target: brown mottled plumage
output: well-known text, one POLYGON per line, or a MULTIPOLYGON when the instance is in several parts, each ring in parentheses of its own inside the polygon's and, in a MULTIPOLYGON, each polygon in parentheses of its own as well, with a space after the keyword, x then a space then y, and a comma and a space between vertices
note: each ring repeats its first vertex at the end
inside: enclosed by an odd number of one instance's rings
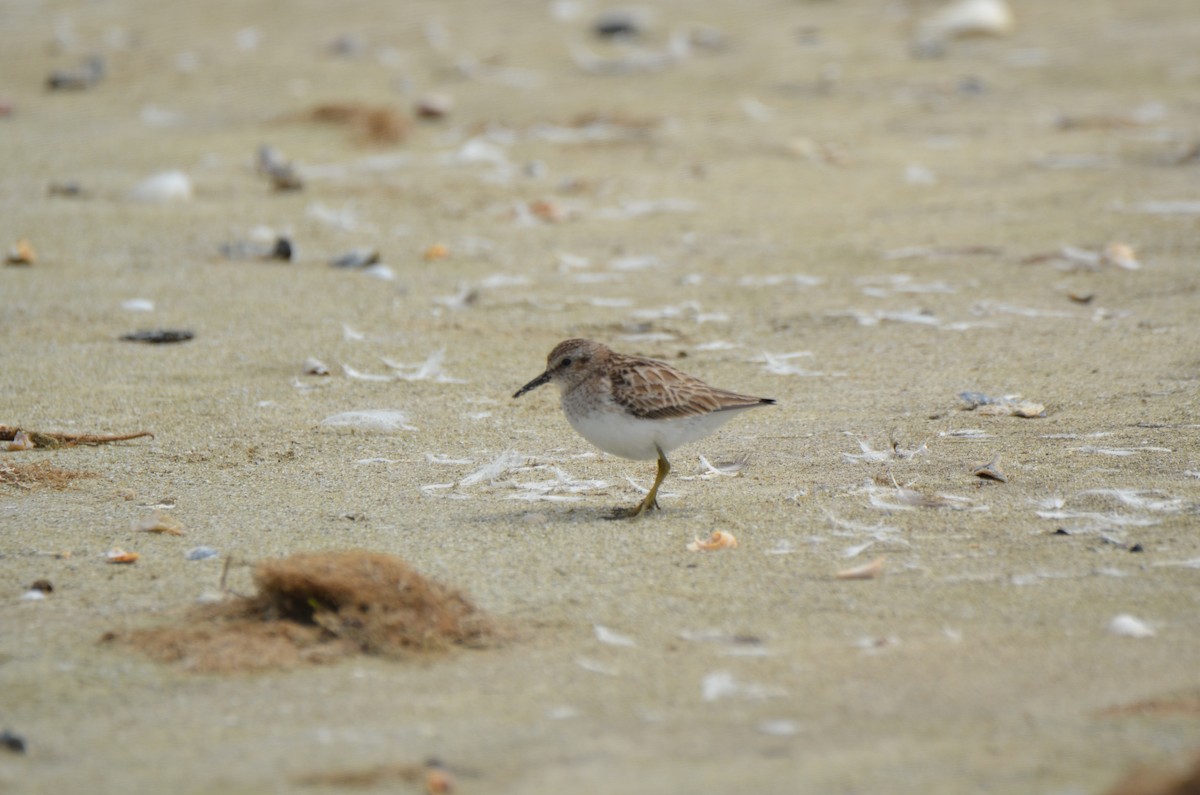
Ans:
POLYGON ((636 508, 620 514, 635 516, 657 506, 656 493, 670 468, 665 454, 677 447, 709 435, 737 411, 776 403, 773 399, 748 396, 710 386, 664 362, 617 353, 599 343, 583 339, 570 339, 558 344, 548 356, 546 371, 516 392, 514 398, 553 380, 560 388, 563 408, 571 425, 590 442, 609 453, 637 460, 658 459, 658 475, 646 498, 636 508))

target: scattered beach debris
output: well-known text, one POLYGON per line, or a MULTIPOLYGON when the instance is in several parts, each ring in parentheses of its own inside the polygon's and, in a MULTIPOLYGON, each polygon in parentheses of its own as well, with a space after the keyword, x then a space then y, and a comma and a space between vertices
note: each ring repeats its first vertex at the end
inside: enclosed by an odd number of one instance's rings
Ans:
POLYGON ((992 460, 985 464, 977 466, 971 469, 972 474, 979 478, 1004 483, 1008 483, 1008 477, 998 468, 999 455, 997 454, 992 460))
POLYGON ((918 57, 939 57, 944 56, 948 42, 955 39, 986 36, 1007 36, 1015 30, 1015 17, 1005 0, 952 0, 918 23, 913 38, 912 53, 918 57))
POLYGON ((783 690, 754 683, 739 682, 730 671, 716 671, 704 676, 701 683, 701 696, 703 701, 712 702, 725 698, 739 697, 754 700, 758 700, 785 695, 783 690))
POLYGON ((91 446, 146 437, 154 437, 154 433, 146 431, 127 434, 112 435, 77 433, 25 431, 15 426, 0 425, 0 441, 13 441, 22 433, 37 447, 53 449, 63 447, 82 445, 91 446))
POLYGON ((629 637, 616 632, 600 624, 595 624, 593 627, 596 639, 600 642, 605 644, 623 647, 634 647, 637 645, 635 641, 629 637))
POLYGON ((258 148, 256 160, 256 169, 258 173, 268 178, 273 189, 277 191, 290 191, 302 189, 304 183, 294 162, 284 156, 279 150, 272 146, 264 143, 258 148))
POLYGON ((35 264, 37 260, 37 255, 35 249, 27 238, 21 238, 10 247, 5 257, 5 265, 28 266, 35 264))
POLYGON ((171 515, 161 511, 155 511, 150 516, 134 522, 132 528, 134 532, 144 532, 176 536, 185 535, 185 530, 181 522, 171 515))
POLYGON ((378 106, 355 102, 337 102, 318 105, 308 111, 288 118, 344 125, 352 130, 361 143, 379 145, 394 145, 403 141, 409 132, 410 121, 401 111, 394 107, 385 105, 378 106))
POLYGON ((54 585, 47 579, 42 578, 34 581, 20 597, 21 601, 42 601, 46 599, 48 595, 54 592, 54 585))
POLYGON ((130 198, 140 202, 155 203, 186 201, 190 200, 193 195, 193 186, 190 177, 184 172, 177 170, 168 170, 151 175, 136 185, 130 192, 130 198))
POLYGON ((7 484, 19 488, 29 490, 44 486, 58 490, 66 489, 74 480, 99 477, 95 473, 63 469, 53 466, 47 462, 39 462, 31 464, 13 465, 0 461, 0 484, 7 484))
POLYGON ((202 545, 190 549, 185 552, 185 559, 192 562, 213 559, 219 557, 219 552, 215 549, 211 547, 202 545))
POLYGON ((144 329, 122 335, 120 339, 127 341, 140 342, 151 344, 168 344, 184 342, 194 338, 194 332, 186 329, 170 329, 160 328, 158 329, 144 329))
POLYGON ((735 536, 727 531, 718 530, 713 532, 707 540, 696 538, 687 545, 687 549, 694 552, 707 551, 715 551, 723 549, 738 548, 738 542, 735 536))
POLYGON ((1123 637, 1138 638, 1148 638, 1156 636, 1156 630, 1148 623, 1130 614, 1119 614, 1110 621, 1108 628, 1110 633, 1123 637))
POLYGON ((1137 258, 1134 249, 1128 244, 1120 242, 1111 242, 1099 248, 1087 248, 1072 246, 1063 246, 1054 251, 1030 255, 1021 260, 1021 264, 1030 264, 1053 263, 1062 270, 1096 270, 1108 266, 1118 267, 1127 270, 1137 270, 1141 268, 1141 264, 1137 258))
POLYGON ((449 247, 441 243, 436 243, 427 247, 422 254, 422 258, 427 262, 431 262, 445 259, 450 256, 450 251, 449 247))
POLYGON ((325 376, 329 376, 331 373, 327 365, 320 360, 313 357, 310 357, 305 360, 302 367, 304 374, 308 375, 325 376))
POLYGON ((634 39, 648 26, 650 20, 646 9, 633 8, 614 8, 602 12, 592 23, 592 33, 599 38, 618 39, 634 39))
POLYGON ((409 424, 408 415, 401 411, 388 409, 370 409, 342 412, 325 418, 319 424, 324 427, 379 433, 388 433, 400 431, 417 431, 415 427, 409 424))
POLYGON ((665 46, 660 50, 631 46, 626 47, 622 54, 611 57, 599 56, 581 45, 576 44, 571 47, 571 58, 582 71, 589 74, 606 76, 627 75, 642 72, 660 71, 681 63, 690 55, 691 41, 686 30, 678 29, 671 32, 665 46))
POLYGON ((26 740, 21 736, 7 729, 0 731, 0 746, 11 752, 22 754, 26 753, 27 749, 26 740))
POLYGON ((959 246, 937 245, 916 245, 887 250, 883 254, 883 260, 926 259, 934 260, 951 259, 973 256, 999 256, 1004 253, 1002 247, 986 245, 965 245, 959 246))
POLYGON ((419 98, 415 104, 415 112, 418 118, 429 120, 441 120, 450 114, 455 105, 454 98, 448 94, 442 93, 429 93, 419 98))
POLYGON ((422 785, 427 795, 448 795, 455 792, 457 786, 455 774, 446 765, 436 758, 430 758, 423 764, 384 764, 362 769, 319 772, 293 777, 292 781, 299 786, 357 790, 376 788, 393 780, 422 785))
POLYGON ((181 663, 192 671, 216 673, 289 667, 361 654, 398 658, 447 650, 452 646, 479 647, 498 636, 491 620, 460 592, 420 575, 399 557, 370 551, 356 550, 296 554, 287 558, 262 561, 254 569, 255 594, 191 608, 176 625, 105 635, 106 640, 127 643, 161 662, 181 663))
POLYGON ((71 69, 55 70, 47 77, 46 84, 47 89, 57 91, 81 91, 90 89, 102 81, 106 74, 105 61, 101 56, 93 55, 84 60, 82 64, 71 69))
POLYGON ((48 195, 52 196, 72 198, 78 198, 85 195, 85 190, 80 182, 73 180, 57 180, 49 183, 47 190, 48 195))
POLYGON ((1046 416, 1046 410, 1043 404, 1021 399, 1021 395, 991 396, 975 391, 964 391, 957 395, 964 402, 966 411, 975 411, 979 414, 990 416, 1015 416, 1023 418, 1040 418, 1046 416))
POLYGON ((884 565, 884 557, 878 557, 873 560, 858 566, 842 569, 835 573, 835 578, 841 580, 857 580, 874 579, 878 577, 883 573, 884 565))
POLYGON ((12 440, 8 442, 6 449, 10 452, 29 450, 34 449, 36 445, 31 437, 25 431, 17 431, 13 436, 12 440))
POLYGON ((240 240, 223 243, 218 247, 219 253, 224 257, 231 260, 253 260, 290 262, 294 255, 294 248, 290 239, 285 236, 277 236, 272 242, 266 243, 240 240))
POLYGON ((370 247, 359 247, 351 250, 334 258, 330 262, 331 267, 346 269, 359 269, 374 265, 380 262, 380 256, 377 249, 370 247))
POLYGON ((140 557, 138 553, 125 550, 119 547, 115 547, 106 552, 106 559, 109 564, 135 564, 140 557))

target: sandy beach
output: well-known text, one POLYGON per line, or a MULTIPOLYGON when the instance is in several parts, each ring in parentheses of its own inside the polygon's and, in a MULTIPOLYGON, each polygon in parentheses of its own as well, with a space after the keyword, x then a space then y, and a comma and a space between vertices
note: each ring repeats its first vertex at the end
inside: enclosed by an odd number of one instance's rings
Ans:
POLYGON ((0 424, 42 434, 154 434, 120 442, 0 449, 0 724, 25 746, 0 750, 0 793, 427 792, 427 759, 440 759, 460 793, 1104 793, 1133 769, 1183 770, 1200 750, 1200 52, 1200 20, 1191 1, 1010 3, 1015 25, 980 37, 928 32, 938 2, 665 2, 620 15, 632 37, 598 36, 599 3, 50 2, 14 0, 0 6, 0 273, 0 424), (120 638, 185 621, 201 599, 250 593, 254 564, 303 552, 383 552, 464 593, 503 630, 493 643, 429 654, 357 655, 317 665, 216 674, 150 658, 120 638), (510 397, 543 369, 552 346, 573 336, 668 362, 714 385, 778 400, 673 453, 658 512, 622 523, 605 514, 640 500, 655 467, 598 452, 566 424, 553 387, 510 397), (697 553, 687 545, 720 530, 737 537, 737 548, 697 553), (121 339, 134 331, 190 331, 187 341, 157 344, 121 339), (282 190, 260 166, 263 145, 297 183, 282 190), (182 536, 137 529, 156 514, 178 522, 182 536), (375 252, 361 268, 329 265, 348 252, 375 252), (875 577, 836 576, 879 559, 875 577), (109 563, 112 548, 138 553, 135 564, 109 563), (269 256, 282 237, 292 258, 269 256))

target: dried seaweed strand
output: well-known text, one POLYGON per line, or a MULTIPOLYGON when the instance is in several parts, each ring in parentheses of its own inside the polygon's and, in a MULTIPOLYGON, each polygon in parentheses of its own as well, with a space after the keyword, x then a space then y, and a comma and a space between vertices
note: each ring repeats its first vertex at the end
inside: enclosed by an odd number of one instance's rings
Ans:
MULTIPOLYGON (((146 437, 154 438, 154 433, 145 431, 129 434, 112 435, 25 431, 36 447, 55 448, 64 446, 87 445, 91 446, 146 437)), ((0 441, 12 441, 21 428, 13 426, 0 425, 0 441)))

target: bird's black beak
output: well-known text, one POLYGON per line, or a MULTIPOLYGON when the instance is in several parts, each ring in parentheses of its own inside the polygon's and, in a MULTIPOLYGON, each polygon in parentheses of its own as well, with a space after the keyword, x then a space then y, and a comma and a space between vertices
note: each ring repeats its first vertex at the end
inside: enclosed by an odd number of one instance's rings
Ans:
POLYGON ((549 382, 551 378, 551 372, 547 370, 537 377, 525 385, 513 394, 513 399, 518 398, 522 395, 549 382))

